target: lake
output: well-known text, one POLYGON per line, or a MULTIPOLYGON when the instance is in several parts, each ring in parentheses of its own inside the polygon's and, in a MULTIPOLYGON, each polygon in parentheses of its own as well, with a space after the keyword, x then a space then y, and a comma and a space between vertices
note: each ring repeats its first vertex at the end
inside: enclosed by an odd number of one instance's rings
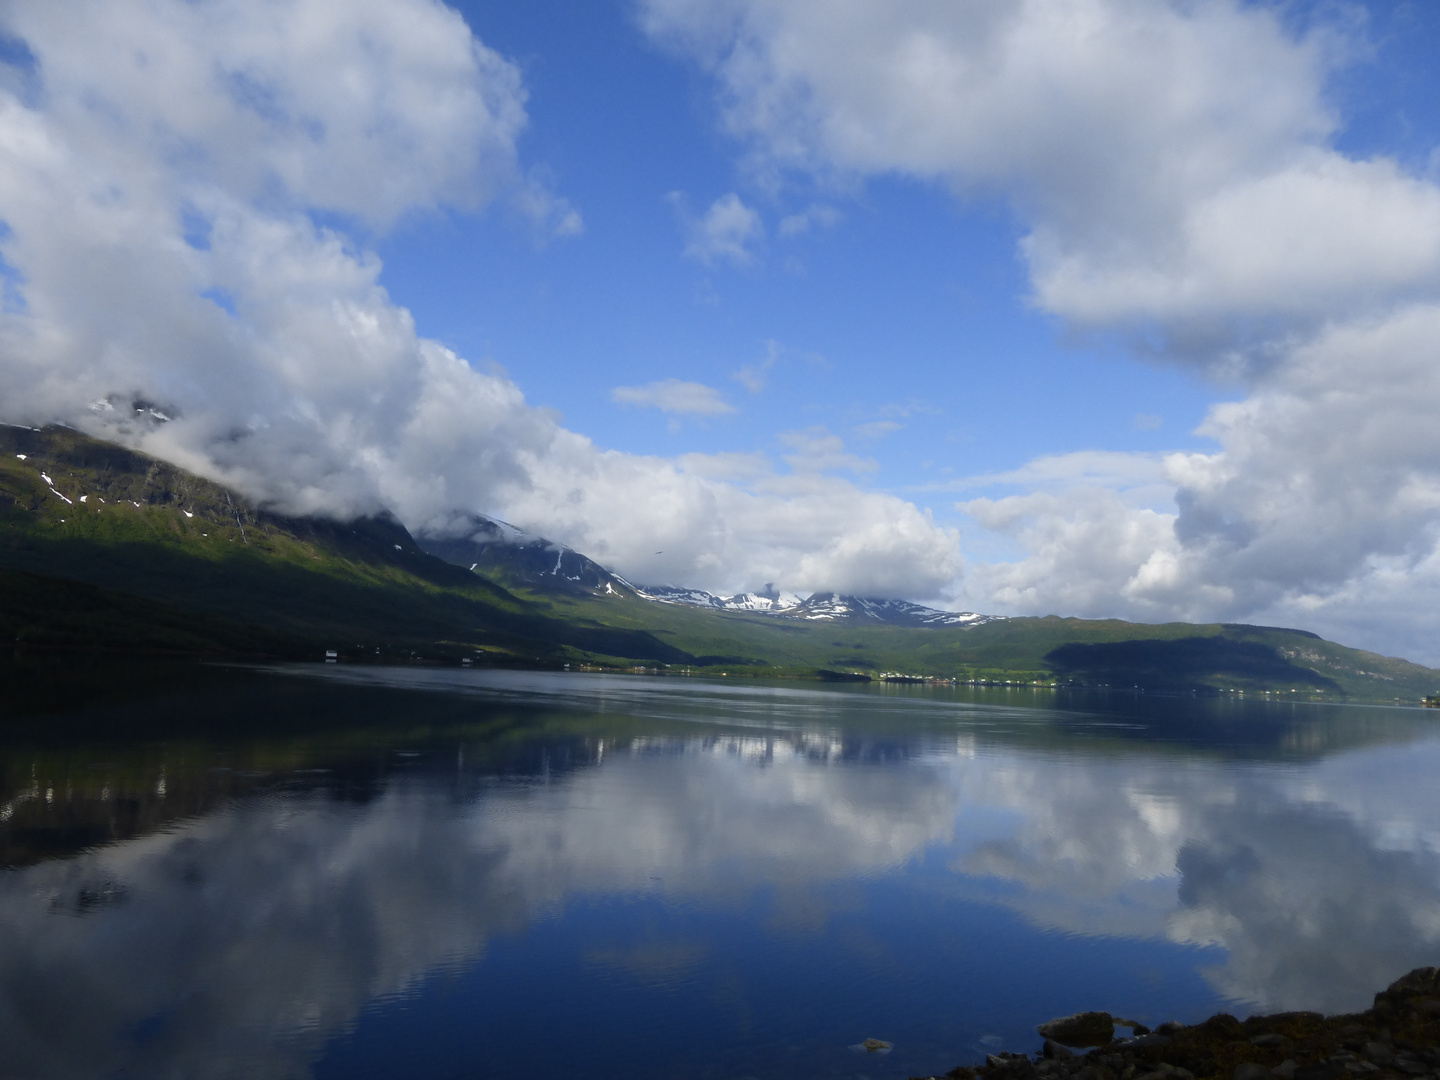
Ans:
POLYGON ((199 668, 50 661, 6 668, 0 708, 0 1077, 539 1077, 666 1078, 899 1077, 943 1071, 1000 1049, 1035 1050, 1037 1022, 1093 1007, 1148 1023, 1283 1009, 1357 1010, 1398 974, 1440 959, 1440 724, 1425 710, 1247 699, 989 689, 374 667, 199 668), (856 1048, 871 1036, 894 1044, 886 1054, 856 1048))

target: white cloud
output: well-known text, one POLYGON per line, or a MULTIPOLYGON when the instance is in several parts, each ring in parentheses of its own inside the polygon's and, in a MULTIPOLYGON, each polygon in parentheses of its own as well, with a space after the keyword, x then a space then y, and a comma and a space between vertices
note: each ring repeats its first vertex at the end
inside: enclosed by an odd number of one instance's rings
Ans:
POLYGON ((877 441, 894 432, 903 429, 904 425, 896 421, 890 420, 878 420, 857 425, 853 430, 854 435, 859 439, 877 441))
POLYGON ((855 472, 874 472, 879 466, 871 459, 863 458, 845 451, 842 439, 822 426, 813 426, 809 428, 781 433, 779 440, 788 450, 783 459, 797 472, 818 472, 844 470, 855 472))
POLYGON ((1296 39, 1270 9, 1223 0, 1197 4, 1119 0, 1029 0, 1001 6, 920 0, 836 5, 821 0, 645 0, 641 18, 651 34, 706 64, 720 85, 724 124, 750 147, 753 165, 763 170, 859 176, 899 172, 1010 199, 1032 226, 1023 246, 1041 306, 1082 324, 1159 324, 1171 331, 1248 343, 1255 320, 1279 318, 1314 324, 1440 282, 1440 191, 1386 159, 1350 160, 1328 146, 1339 122, 1324 100, 1324 81, 1345 54, 1341 31, 1323 28, 1296 39))
POLYGON ((709 416, 733 413, 735 408, 724 400, 714 388, 698 383, 669 378, 640 386, 623 386, 612 388, 611 397, 615 402, 626 405, 657 408, 665 413, 709 416))
POLYGON ((1366 50, 1353 24, 1322 24, 1297 35, 1274 8, 1229 0, 1189 3, 1136 0, 1027 0, 1005 5, 918 0, 837 5, 820 0, 644 0, 645 29, 713 74, 724 126, 746 146, 750 167, 777 184, 790 172, 853 180, 893 172, 945 184, 960 194, 1003 197, 1029 226, 1021 245, 1037 306, 1079 328, 1133 334, 1146 352, 1242 380, 1244 400, 1215 407, 1201 429, 1221 450, 1167 460, 1160 476, 1142 486, 1122 474, 1157 469, 1155 458, 1112 459, 1109 475, 1054 476, 1049 458, 1011 473, 1022 494, 965 504, 975 519, 1022 542, 1028 559, 975 569, 965 587, 976 606, 1103 615, 1288 619, 1436 660, 1431 611, 1440 606, 1440 453, 1423 418, 1440 413, 1440 186, 1386 157, 1348 158, 1333 142, 1343 123, 1327 98, 1327 79, 1366 50), (1383 601, 1395 619, 1381 630, 1374 608, 1383 601))
MULTIPOLYGON (((513 66, 474 38, 457 14, 433 0, 353 0, 313 3, 157 0, 121 8, 95 0, 71 4, 5 6, 0 26, 35 55, 31 74, 0 63, 0 256, 17 271, 12 300, 0 313, 0 415, 14 422, 64 422, 126 442, 238 487, 284 511, 345 515, 390 507, 411 527, 443 524, 459 511, 492 513, 577 547, 625 573, 641 575, 657 547, 668 550, 667 575, 682 583, 737 591, 775 580, 796 589, 893 589, 917 599, 932 595, 959 570, 956 536, 907 503, 833 478, 779 476, 763 457, 675 461, 603 451, 527 401, 501 369, 480 370, 417 332, 410 315, 385 295, 379 259, 332 223, 351 219, 370 231, 435 207, 478 208, 500 199, 537 218, 547 233, 575 233, 575 212, 522 169, 514 142, 526 123, 522 78, 513 66), (156 401, 173 420, 159 425, 137 422, 131 400, 156 401), (109 399, 125 407, 92 412, 90 403, 109 399)), ((758 218, 732 197, 704 218, 720 259, 758 238, 758 218)), ((718 394, 652 393, 654 404, 716 410, 718 394)))
POLYGON ((761 392, 768 383, 769 374, 778 361, 780 353, 779 343, 772 339, 766 342, 766 356, 760 361, 753 364, 742 365, 734 374, 734 378, 742 384, 752 394, 761 392))
POLYGON ((505 489, 501 502, 506 520, 568 544, 639 582, 680 581, 727 593, 751 590, 773 581, 801 593, 833 589, 869 595, 935 597, 962 572, 957 531, 934 524, 928 513, 895 496, 862 490, 844 479, 812 470, 849 467, 863 460, 804 458, 794 474, 781 474, 758 455, 685 455, 679 462, 597 450, 581 437, 561 431, 545 457, 523 483, 505 489))
POLYGON ((724 262, 739 266, 750 264, 755 258, 754 248, 764 240, 764 228, 758 212, 744 204, 736 194, 729 193, 716 199, 703 215, 694 218, 686 208, 684 198, 678 193, 672 193, 670 199, 680 213, 686 241, 683 254, 706 265, 724 262))
POLYGON ((802 235, 814 228, 831 228, 840 222, 841 216, 837 208, 824 204, 812 204, 803 211, 783 217, 779 224, 779 231, 782 236, 788 237, 802 235))
POLYGON ((1029 487, 1068 487, 1083 484, 1114 489, 1148 489, 1164 483, 1164 465, 1161 456, 1111 451, 1078 451, 1062 454, 1040 456, 1016 469, 999 473, 983 474, 955 480, 944 485, 949 489, 963 490, 1002 485, 1029 487))
POLYGON ((1200 430, 1220 443, 1218 452, 1154 456, 1109 454, 1087 466, 1056 467, 1055 459, 1041 459, 1007 476, 987 479, 1047 490, 961 505, 984 526, 1015 537, 1030 554, 1018 563, 974 569, 969 588, 1020 611, 1063 609, 1081 614, 1246 619, 1297 624, 1434 663, 1440 583, 1440 439, 1432 419, 1440 389, 1434 342, 1440 339, 1440 305, 1423 304, 1375 321, 1337 326, 1297 350, 1291 360, 1244 401, 1214 406, 1200 430), (1174 501, 1168 510, 1157 497, 1164 492, 1174 501))

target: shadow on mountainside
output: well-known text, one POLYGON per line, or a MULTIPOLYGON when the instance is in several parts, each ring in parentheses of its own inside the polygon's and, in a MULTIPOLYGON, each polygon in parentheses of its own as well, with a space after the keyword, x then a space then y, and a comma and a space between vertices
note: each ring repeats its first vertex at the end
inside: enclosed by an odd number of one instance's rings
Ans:
POLYGON ((1058 676, 1089 684, 1129 685, 1161 689, 1209 688, 1223 683, 1246 682, 1277 688, 1301 688, 1343 693, 1337 681, 1290 661, 1274 647, 1257 642, 1241 641, 1215 636, 1160 640, 1131 640, 1103 643, 1068 643, 1050 651, 1045 658, 1058 676))

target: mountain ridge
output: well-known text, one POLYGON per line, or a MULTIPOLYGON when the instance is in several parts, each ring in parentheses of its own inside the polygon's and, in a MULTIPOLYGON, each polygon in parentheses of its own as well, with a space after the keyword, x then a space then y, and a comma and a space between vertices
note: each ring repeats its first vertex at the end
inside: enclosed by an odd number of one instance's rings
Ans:
POLYGON ((721 611, 746 612, 813 621, 863 621, 902 626, 974 626, 1006 617, 968 612, 950 612, 894 598, 865 597, 831 591, 816 592, 806 597, 767 585, 764 590, 725 596, 686 586, 635 584, 567 545, 552 541, 498 519, 471 513, 441 532, 415 534, 415 541, 423 550, 456 565, 502 577, 534 587, 576 594, 631 595, 660 604, 679 604, 721 611))
MULTIPOLYGON (((969 681, 1024 686, 1132 687, 1224 693, 1241 691, 1416 702, 1440 688, 1440 671, 1333 643, 1306 631, 1228 624, 1145 624, 1057 617, 1016 617, 963 624, 897 625, 830 593, 798 600, 822 615, 826 605, 848 607, 843 618, 778 617, 770 611, 642 601, 629 583, 564 547, 498 530, 489 536, 528 551, 533 578, 566 584, 558 589, 516 579, 511 551, 491 552, 497 564, 488 575, 474 559, 463 565, 437 557, 388 514, 342 522, 318 518, 288 518, 254 505, 237 492, 139 452, 54 427, 0 429, 0 640, 17 648, 169 653, 246 658, 320 658, 331 649, 340 661, 428 662, 707 673, 748 676, 969 681)), ((792 603, 777 594, 763 598, 773 607, 792 603)))

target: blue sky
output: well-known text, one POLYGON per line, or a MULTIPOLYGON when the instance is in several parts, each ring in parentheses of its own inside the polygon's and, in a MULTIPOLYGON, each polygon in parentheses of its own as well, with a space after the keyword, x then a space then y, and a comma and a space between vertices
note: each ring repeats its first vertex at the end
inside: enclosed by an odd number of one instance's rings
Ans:
POLYGON ((946 518, 958 518, 951 496, 926 490, 961 478, 1012 470, 1037 455, 1086 448, 1150 451, 1209 445, 1189 433, 1223 387, 1161 365, 1135 363, 1124 349, 1066 339, 1065 327, 1033 308, 1016 245, 1025 230, 999 196, 957 200, 941 185, 883 176, 836 194, 800 180, 775 193, 747 183, 736 142, 721 133, 705 78, 646 39, 625 3, 596 3, 577 11, 552 5, 457 4, 476 34, 521 65, 529 92, 530 128, 520 144, 585 216, 584 236, 538 244, 532 228, 503 215, 423 217, 380 242, 385 284, 425 330, 470 358, 491 358, 509 370, 533 403, 559 409, 568 425, 605 445, 640 453, 777 449, 780 432, 821 424, 879 467, 869 482, 909 493, 946 518), (760 213, 767 235, 749 264, 687 260, 682 223, 670 193, 681 193, 695 213, 732 190, 760 213), (736 413, 687 419, 615 404, 612 387, 667 378, 701 382, 717 389, 736 413), (778 223, 818 202, 830 208, 837 221, 784 237, 778 223), (750 393, 735 372, 763 365, 773 355, 763 391, 750 393), (875 422, 898 425, 882 435, 875 422))
POLYGON ((1440 11, 1430 4, 1127 0, 601 0, 581 5, 395 0, 154 0, 120 14, 101 0, 78 0, 66 18, 42 3, 0 3, 0 257, 7 269, 0 374, 4 420, 73 423, 205 472, 286 511, 340 516, 391 509, 415 531, 462 533, 472 513, 499 517, 571 545, 640 582, 892 595, 985 612, 1286 623, 1417 659, 1440 659, 1440 236, 1440 11), (162 403, 173 421, 147 427, 127 406, 137 398, 162 403))

